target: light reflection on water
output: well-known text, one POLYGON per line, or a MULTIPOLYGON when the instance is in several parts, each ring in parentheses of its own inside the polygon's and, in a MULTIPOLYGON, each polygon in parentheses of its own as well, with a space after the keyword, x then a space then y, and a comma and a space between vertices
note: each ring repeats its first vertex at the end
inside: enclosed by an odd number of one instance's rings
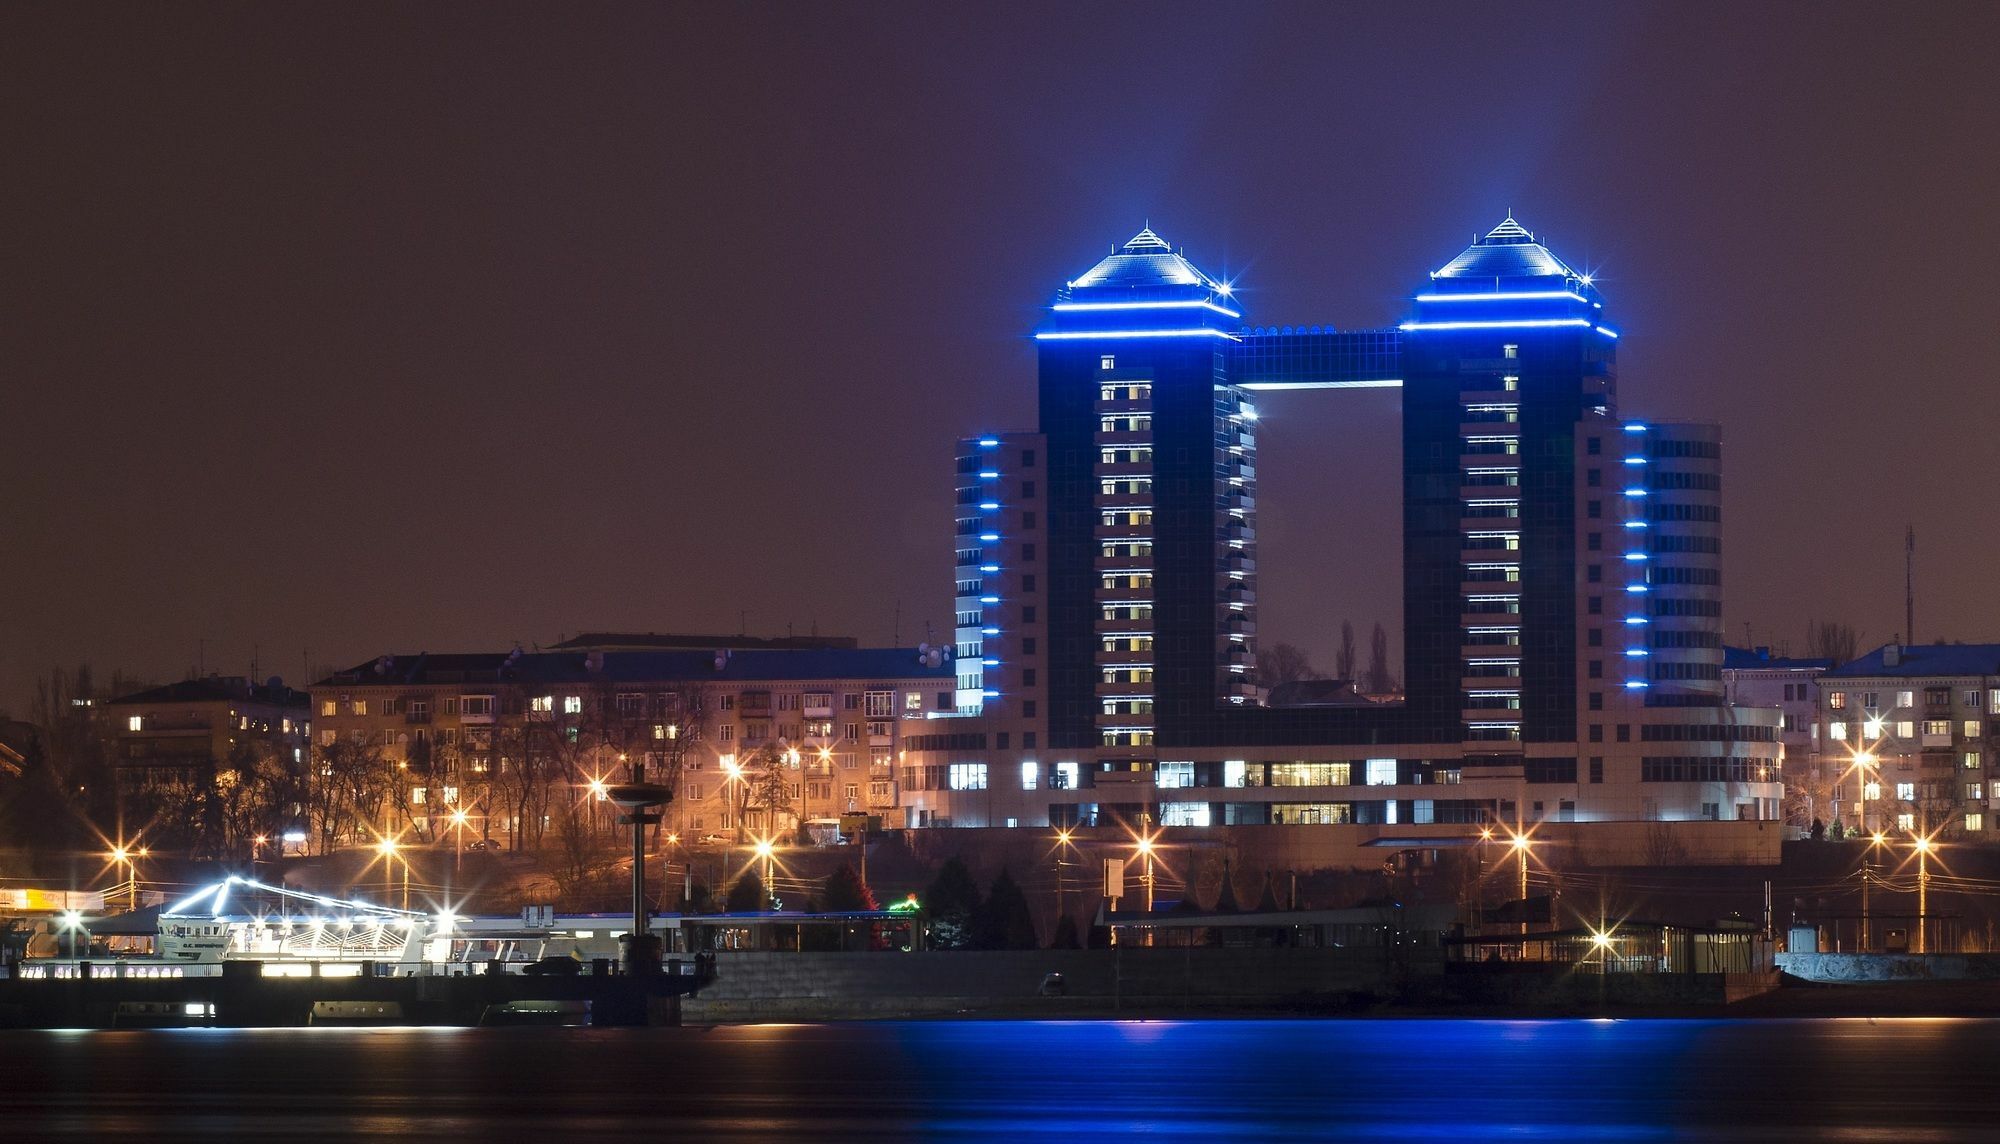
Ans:
POLYGON ((514 1139, 571 1139, 600 1132, 668 1133, 700 1139, 989 1138, 1056 1140, 1132 1134, 1214 1140, 1329 1138, 1363 1141, 1480 1140, 1991 1140, 1992 1104, 1976 1063, 2000 1052, 2000 1020, 1611 1021, 1372 1020, 1155 1022, 939 1022, 631 1030, 306 1029, 0 1033, 0 1120, 16 1138, 323 1138, 373 1133, 514 1139))

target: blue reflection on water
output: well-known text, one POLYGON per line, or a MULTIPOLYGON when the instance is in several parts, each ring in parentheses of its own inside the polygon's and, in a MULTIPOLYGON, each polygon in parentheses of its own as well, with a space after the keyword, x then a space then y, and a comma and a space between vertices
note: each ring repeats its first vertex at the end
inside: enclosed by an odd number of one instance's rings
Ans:
POLYGON ((1354 1021, 936 1024, 897 1028, 922 1047, 913 1057, 921 1090, 936 1094, 940 1105, 918 1125, 924 1133, 1033 1136, 1059 1139, 1108 1134, 1191 1135, 1216 1139, 1332 1135, 1358 1140, 1521 1139, 1661 1140, 1676 1136, 1665 1115, 1678 1094, 1659 1085, 1658 1068, 1667 1067, 1701 1037, 1703 1025, 1695 1022, 1354 1021))

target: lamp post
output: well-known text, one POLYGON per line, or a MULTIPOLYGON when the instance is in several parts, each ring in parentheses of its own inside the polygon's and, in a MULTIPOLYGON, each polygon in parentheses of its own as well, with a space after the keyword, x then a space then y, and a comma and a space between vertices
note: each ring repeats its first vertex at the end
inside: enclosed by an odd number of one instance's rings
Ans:
POLYGON ((627 940, 626 972, 635 975, 658 973, 661 961, 659 943, 649 932, 649 919, 645 898, 644 852, 646 826, 660 823, 664 817, 658 813, 648 813, 648 808, 660 806, 672 800, 672 789, 664 785, 645 781, 645 765, 642 759, 630 761, 630 782, 607 786, 605 796, 627 813, 620 820, 632 826, 632 928, 627 940))
POLYGON ((1057 844, 1055 855, 1055 921, 1052 926, 1051 935, 1053 941, 1054 927, 1059 926, 1064 914, 1065 886, 1064 882, 1065 854, 1071 845, 1072 833, 1071 829, 1059 829, 1056 834, 1057 844))
POLYGON ((1526 834, 1516 832, 1511 838, 1510 845, 1517 855, 1518 863, 1518 894, 1521 910, 1520 934, 1525 937, 1528 931, 1527 907, 1528 887, 1528 866, 1531 841, 1526 834))
POLYGON ((725 793, 731 812, 737 844, 742 845, 745 839, 744 815, 747 810, 747 786, 744 782, 744 771, 734 754, 721 757, 721 767, 724 773, 725 793))
POLYGON ((774 848, 772 840, 760 838, 755 843, 754 852, 761 861, 761 881, 767 909, 772 908, 777 901, 772 884, 772 860, 774 848))
POLYGON ((114 864, 122 868, 125 874, 127 897, 127 912, 136 911, 136 858, 143 856, 147 852, 142 849, 135 851, 123 845, 116 845, 110 852, 108 856, 114 864))
POLYGON ((463 838, 462 833, 468 819, 467 811, 461 807, 456 807, 450 812, 449 821, 454 833, 454 876, 462 871, 463 838))
POLYGON ((1138 853, 1144 860, 1143 873, 1142 877, 1145 890, 1145 910, 1148 920, 1145 935, 1145 945, 1153 946, 1155 937, 1151 916, 1154 910, 1154 844, 1151 836, 1141 835, 1136 845, 1138 853))
POLYGON ((1873 860, 1878 848, 1886 842, 1886 836, 1878 830, 1870 838, 1864 853, 1862 868, 1862 909, 1860 943, 1860 951, 1865 953, 1872 951, 1870 913, 1870 884, 1872 880, 1873 860))
POLYGON ((1927 858, 1934 848, 1931 839, 1925 836, 1917 836, 1912 844, 1919 860, 1917 936, 1917 954, 1927 954, 1927 893, 1928 881, 1927 858))
MULTIPOLYGON (((409 867, 408 860, 400 855, 400 845, 394 837, 383 837, 377 845, 378 852, 389 864, 389 876, 393 878, 393 869, 395 864, 400 861, 402 870, 402 907, 406 912, 409 907, 409 867)), ((385 898, 388 892, 388 883, 385 881, 385 898)))

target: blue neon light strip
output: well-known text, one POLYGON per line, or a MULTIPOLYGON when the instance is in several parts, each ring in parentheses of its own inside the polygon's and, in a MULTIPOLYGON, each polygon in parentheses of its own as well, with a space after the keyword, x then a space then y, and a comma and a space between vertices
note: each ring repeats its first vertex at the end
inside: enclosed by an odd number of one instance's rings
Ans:
POLYGON ((1491 329, 1524 328, 1587 327, 1593 325, 1588 319, 1524 319, 1518 320, 1423 322, 1405 322, 1398 327, 1404 331, 1420 330, 1491 329))
POLYGON ((1620 335, 1615 331, 1607 327, 1599 325, 1595 327, 1595 331, 1608 337, 1614 340, 1618 339, 1620 335))
POLYGON ((1078 340, 1201 337, 1216 337, 1234 341, 1241 340, 1234 335, 1224 331, 1204 328, 1186 329, 1083 331, 1045 331, 1034 334, 1035 340, 1078 340))
POLYGON ((1529 291, 1523 292, 1489 293, 1429 293, 1416 295, 1415 300, 1419 302, 1443 302, 1537 300, 1571 299, 1580 302, 1590 301, 1582 295, 1568 291, 1529 291))
POLYGON ((977 444, 982 448, 994 448, 998 446, 1000 442, 997 438, 985 437, 978 440, 977 444))
POLYGON ((979 539, 983 542, 997 542, 1000 538, 998 533, 979 533, 979 539))
POLYGON ((1051 309, 1060 312, 1122 311, 1175 309, 1207 309, 1234 318, 1241 318, 1240 313, 1207 301, 1153 301, 1155 302, 1056 303, 1051 309))

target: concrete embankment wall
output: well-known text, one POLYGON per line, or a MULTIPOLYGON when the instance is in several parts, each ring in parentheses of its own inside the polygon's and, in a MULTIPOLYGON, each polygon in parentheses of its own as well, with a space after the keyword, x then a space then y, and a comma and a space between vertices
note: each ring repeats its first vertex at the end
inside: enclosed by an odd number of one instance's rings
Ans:
POLYGON ((1777 967, 1785 973, 1803 980, 1827 983, 1857 983, 1911 981, 2000 981, 2000 954, 1964 954, 1786 953, 1776 955, 1777 967))
POLYGON ((889 953, 720 953, 716 980, 683 1002, 683 1019, 689 1023, 880 1018, 978 1012, 1056 1016, 1124 1010, 1156 1012, 1220 1009, 1340 1008, 1368 1001, 1387 990, 1395 976, 1382 950, 1311 949, 1129 948, 1123 950, 889 953), (1065 996, 1040 997, 1039 989, 1050 972, 1064 975, 1065 996))

